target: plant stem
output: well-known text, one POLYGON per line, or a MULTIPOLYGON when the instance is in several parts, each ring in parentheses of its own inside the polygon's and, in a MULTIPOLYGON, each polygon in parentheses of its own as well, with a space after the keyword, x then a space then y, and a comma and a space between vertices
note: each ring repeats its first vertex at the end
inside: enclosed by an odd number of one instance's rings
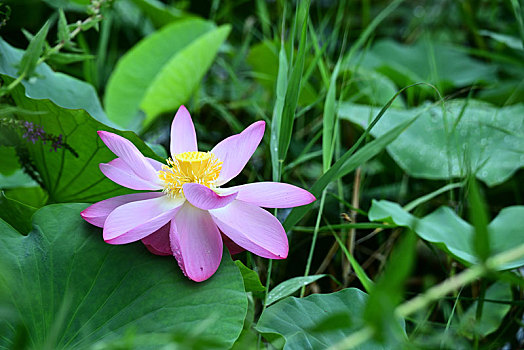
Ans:
MULTIPOLYGON (((313 237, 309 254, 304 274, 304 276, 308 276, 309 274, 315 247, 320 225, 320 222, 323 210, 326 194, 326 189, 324 189, 322 193, 321 198, 319 209, 317 216, 315 227, 313 234, 313 237)), ((301 299, 304 295, 305 293, 305 287, 307 286, 303 286, 301 289, 300 295, 301 299)))

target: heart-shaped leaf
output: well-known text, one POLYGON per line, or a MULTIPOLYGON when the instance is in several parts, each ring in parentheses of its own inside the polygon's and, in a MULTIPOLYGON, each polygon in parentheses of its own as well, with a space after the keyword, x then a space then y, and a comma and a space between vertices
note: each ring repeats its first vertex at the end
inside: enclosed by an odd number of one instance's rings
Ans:
MULTIPOLYGON (((460 260, 472 264, 478 263, 473 243, 474 227, 462 219, 449 207, 441 207, 432 213, 420 219, 407 212, 397 203, 382 200, 373 202, 368 216, 371 221, 391 221, 400 226, 409 227, 417 233, 421 238, 433 243, 449 252, 460 260)), ((520 223, 524 214, 524 206, 512 206, 503 209, 487 226, 491 244, 490 248, 493 255, 515 248, 524 241, 524 232, 520 223)), ((515 268, 524 265, 524 257, 499 267, 500 270, 515 268)))
POLYGON ((109 118, 122 127, 140 130, 141 122, 145 126, 152 122, 160 113, 175 110, 182 104, 186 102, 210 66, 220 46, 226 38, 230 30, 230 26, 223 26, 216 28, 212 23, 196 19, 192 19, 167 25, 157 32, 145 38, 129 51, 118 63, 108 82, 105 98, 105 105, 109 118), (143 122, 139 114, 140 109, 146 114, 143 122))
MULTIPOLYGON (((470 170, 475 172, 477 178, 491 186, 501 183, 510 178, 515 171, 524 165, 524 105, 520 104, 501 108, 476 101, 453 100, 445 104, 445 115, 441 106, 421 107, 405 110, 390 108, 387 113, 370 132, 375 137, 379 137, 406 120, 411 120, 414 116, 419 115, 418 119, 401 135, 386 148, 397 164, 411 176, 432 179, 446 179, 466 176, 470 170)), ((365 128, 380 109, 368 106, 344 103, 339 107, 339 116, 365 128)))
MULTIPOLYGON (((299 349, 325 349, 337 343, 363 326, 364 322, 362 318, 368 295, 360 290, 353 288, 347 288, 335 293, 327 294, 315 294, 301 299, 290 297, 276 303, 265 310, 262 314, 257 325, 256 329, 271 340, 280 335, 286 339, 284 350, 299 349), (351 321, 345 325, 330 323, 334 329, 325 329, 328 324, 324 321, 333 318, 351 321), (322 324, 322 329, 317 328, 322 324), (341 317, 341 313, 346 315, 341 317)), ((373 341, 367 342, 356 349, 386 349, 397 348, 398 344, 391 339, 384 344, 379 344, 373 341)))
MULTIPOLYGON (((27 330, 27 339, 31 348, 68 349, 84 349, 99 341, 110 341, 130 332, 139 335, 170 332, 180 334, 190 334, 201 325, 201 336, 214 339, 223 348, 229 348, 241 332, 247 309, 247 300, 241 276, 226 250, 221 265, 215 275, 205 282, 195 283, 184 277, 173 257, 161 257, 150 254, 141 243, 119 246, 106 244, 103 240, 100 230, 84 222, 80 216, 80 211, 86 207, 82 204, 59 204, 45 207, 36 212, 33 218, 34 230, 27 236, 23 236, 0 219, 0 283, 7 287, 9 301, 15 305, 20 322, 27 330)), ((0 320, 0 348, 11 348, 14 334, 18 326, 14 321, 0 320)))
MULTIPOLYGON (((46 63, 40 63, 35 70, 35 76, 28 80, 23 80, 22 84, 25 88, 25 95, 30 98, 35 99, 49 99, 57 105, 64 108, 75 109, 83 109, 89 113, 92 117, 107 125, 113 126, 105 114, 102 108, 96 92, 92 85, 62 73, 53 71, 46 63)), ((17 66, 24 55, 24 51, 13 47, 0 38, 0 73, 11 78, 17 78, 17 66)))

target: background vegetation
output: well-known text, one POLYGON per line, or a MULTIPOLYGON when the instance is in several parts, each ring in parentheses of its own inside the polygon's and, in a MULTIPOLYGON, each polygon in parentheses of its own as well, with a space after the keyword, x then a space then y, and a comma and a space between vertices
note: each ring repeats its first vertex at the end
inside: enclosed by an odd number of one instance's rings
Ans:
POLYGON ((328 348, 515 349, 524 346, 523 314, 524 214, 522 183, 524 179, 524 7, 520 0, 400 1, 289 1, 11 0, 0 4, 0 77, 2 82, 0 126, 0 348, 72 348, 117 349, 152 348, 328 348), (221 139, 262 118, 267 124, 264 140, 237 182, 282 181, 309 189, 318 199, 313 205, 275 212, 288 232, 291 252, 286 260, 273 262, 245 253, 225 257, 219 270, 208 282, 197 284, 184 279, 173 258, 152 256, 139 244, 113 247, 103 243, 100 230, 83 223, 78 214, 89 203, 129 192, 102 176, 97 165, 115 157, 99 140, 96 130, 114 131, 131 140, 145 155, 160 160, 166 159, 172 115, 184 103, 193 116, 201 149, 208 150, 221 139))

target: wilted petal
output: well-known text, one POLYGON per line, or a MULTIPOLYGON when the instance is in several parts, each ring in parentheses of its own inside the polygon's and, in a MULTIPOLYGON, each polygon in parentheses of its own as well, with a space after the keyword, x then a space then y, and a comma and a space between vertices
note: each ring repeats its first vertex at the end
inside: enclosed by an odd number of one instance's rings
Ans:
POLYGON ((227 206, 222 208, 209 211, 220 230, 239 246, 260 256, 265 258, 278 259, 283 259, 287 257, 288 251, 288 241, 285 231, 280 223, 275 217, 265 210, 253 204, 236 200, 227 206))
POLYGON ((125 162, 127 166, 133 170, 138 175, 142 178, 150 181, 155 182, 158 176, 155 170, 148 160, 144 157, 132 142, 116 134, 104 131, 98 131, 98 134, 102 140, 111 151, 125 162))
POLYGON ((159 177, 156 178, 155 182, 145 179, 136 174, 121 158, 117 158, 108 163, 103 163, 99 164, 99 168, 104 175, 114 182, 125 187, 136 190, 158 190, 163 188, 159 183, 159 177))
POLYGON ((220 264, 223 246, 220 233, 216 225, 208 212, 197 208, 186 202, 180 209, 171 224, 170 240, 171 238, 173 252, 185 274, 191 279, 198 282, 206 280, 214 274, 220 264))
POLYGON ((180 153, 198 151, 195 128, 188 110, 182 105, 178 110, 172 123, 171 130, 170 151, 172 157, 180 153))
POLYGON ((184 195, 189 202, 194 206, 200 209, 205 210, 220 208, 225 206, 232 202, 235 198, 237 194, 233 193, 227 195, 221 196, 216 193, 211 189, 203 185, 195 183, 188 183, 183 185, 183 189, 184 195))
POLYGON ((104 225, 103 236, 106 242, 112 244, 123 244, 133 242, 141 239, 151 234, 163 226, 174 217, 176 212, 184 201, 183 199, 172 199, 162 195, 161 197, 125 204, 115 209, 107 218, 104 225))
POLYGON ((221 171, 217 183, 217 187, 229 181, 240 173, 251 157, 262 139, 264 133, 265 125, 265 121, 259 121, 252 124, 239 134, 228 137, 216 145, 211 151, 217 158, 219 160, 223 162, 221 171))
POLYGON ((149 235, 142 239, 142 241, 147 248, 150 252, 156 255, 172 255, 172 251, 170 245, 169 235, 170 229, 170 224, 168 223, 153 233, 149 235))
POLYGON ((305 190, 290 184, 274 182, 257 182, 224 189, 224 194, 239 192, 236 199, 254 204, 261 207, 272 208, 288 208, 300 206, 308 204, 316 200, 316 199, 312 194, 305 190))
POLYGON ((109 214, 118 207, 127 203, 160 197, 164 194, 160 192, 149 192, 145 193, 139 193, 124 195, 119 196, 107 199, 96 203, 90 206, 83 211, 81 213, 82 218, 91 224, 99 227, 103 227, 106 219, 109 214))

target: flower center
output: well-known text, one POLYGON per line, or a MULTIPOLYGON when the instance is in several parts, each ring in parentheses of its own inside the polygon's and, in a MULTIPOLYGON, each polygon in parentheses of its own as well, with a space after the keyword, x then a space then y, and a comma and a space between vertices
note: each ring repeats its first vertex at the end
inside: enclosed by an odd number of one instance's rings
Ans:
POLYGON ((169 158, 166 160, 168 165, 163 165, 159 173, 159 177, 164 183, 164 187, 163 192, 170 197, 175 198, 183 195, 182 186, 187 183, 198 183, 210 188, 214 188, 214 182, 218 179, 222 166, 222 162, 218 161, 214 154, 207 152, 185 152, 175 156, 174 159, 169 158))

